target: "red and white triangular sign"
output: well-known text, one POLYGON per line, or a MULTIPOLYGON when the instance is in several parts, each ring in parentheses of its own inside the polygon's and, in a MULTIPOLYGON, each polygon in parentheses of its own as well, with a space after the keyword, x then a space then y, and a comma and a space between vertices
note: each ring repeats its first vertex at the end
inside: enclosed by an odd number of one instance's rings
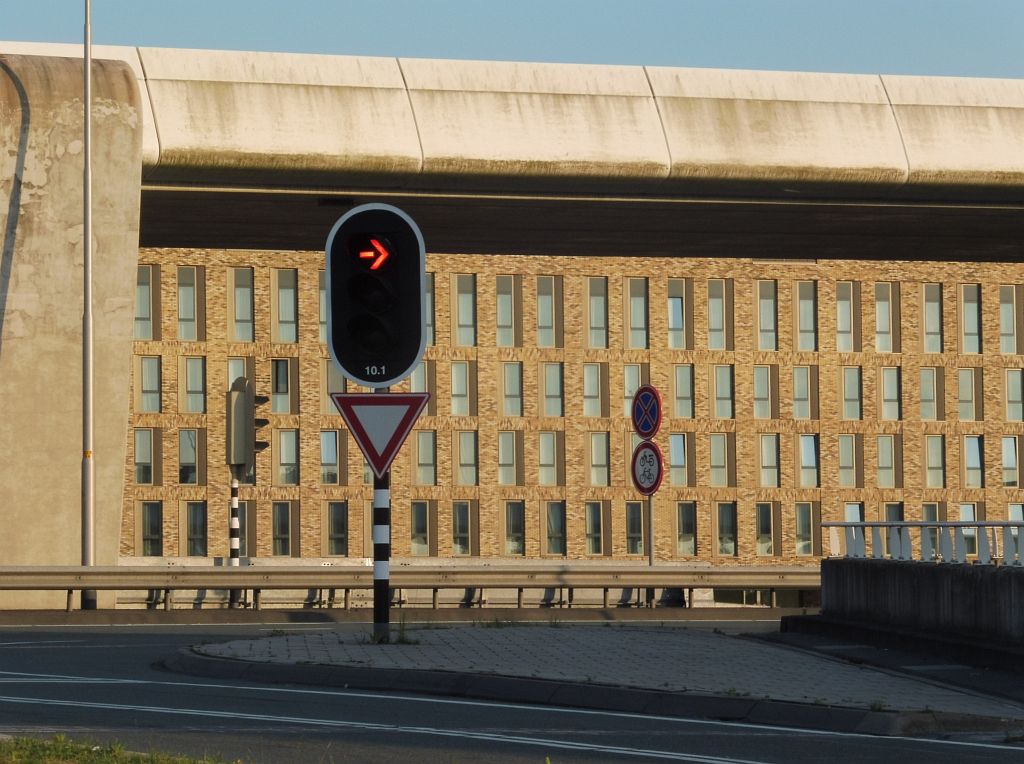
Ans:
POLYGON ((332 398, 356 441, 377 477, 381 478, 387 471, 429 399, 429 393, 330 393, 332 398))

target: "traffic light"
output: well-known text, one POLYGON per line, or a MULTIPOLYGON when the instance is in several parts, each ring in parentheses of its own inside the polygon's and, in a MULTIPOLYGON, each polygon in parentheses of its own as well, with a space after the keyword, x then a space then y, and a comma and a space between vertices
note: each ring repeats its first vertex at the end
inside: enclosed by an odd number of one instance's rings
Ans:
POLYGON ((346 377, 359 384, 375 388, 386 387, 407 377, 421 360, 425 343, 425 247, 419 228, 407 214, 389 204, 365 204, 352 209, 336 222, 327 240, 326 262, 328 319, 328 344, 332 356, 346 377))
POLYGON ((269 425, 269 420, 256 417, 256 406, 268 403, 270 397, 255 395, 252 382, 245 377, 239 377, 234 380, 228 393, 227 414, 226 463, 237 471, 239 479, 251 472, 255 464, 255 453, 269 447, 269 442, 256 440, 257 429, 269 425))

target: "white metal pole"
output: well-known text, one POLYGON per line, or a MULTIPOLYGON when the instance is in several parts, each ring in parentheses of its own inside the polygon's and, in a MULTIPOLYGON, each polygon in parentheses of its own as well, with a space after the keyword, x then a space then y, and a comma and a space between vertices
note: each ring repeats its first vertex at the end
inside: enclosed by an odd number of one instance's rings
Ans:
MULTIPOLYGON (((91 0, 85 0, 84 51, 83 61, 84 139, 83 206, 83 276, 84 284, 83 307, 83 426, 81 556, 83 566, 95 566, 95 478, 93 422, 94 408, 93 381, 92 230, 91 81, 92 52, 91 47, 91 0)), ((81 605, 83 610, 96 608, 96 590, 83 590, 81 605)))

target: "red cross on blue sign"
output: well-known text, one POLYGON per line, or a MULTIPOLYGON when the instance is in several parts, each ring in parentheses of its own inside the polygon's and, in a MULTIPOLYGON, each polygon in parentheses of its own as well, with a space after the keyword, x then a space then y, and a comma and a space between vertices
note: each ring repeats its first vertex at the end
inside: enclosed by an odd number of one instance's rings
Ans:
POLYGON ((633 398, 631 410, 632 423, 635 431, 643 440, 650 440, 655 436, 661 426, 662 416, 661 398, 656 388, 651 385, 643 385, 637 389, 633 398))

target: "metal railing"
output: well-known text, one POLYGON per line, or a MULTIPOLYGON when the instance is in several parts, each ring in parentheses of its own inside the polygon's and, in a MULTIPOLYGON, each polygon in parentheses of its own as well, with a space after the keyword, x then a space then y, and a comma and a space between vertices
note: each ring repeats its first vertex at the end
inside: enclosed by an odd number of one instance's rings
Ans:
MULTIPOLYGON (((603 590, 603 604, 607 608, 609 589, 705 589, 709 588, 770 590, 773 597, 775 589, 819 589, 820 573, 818 566, 788 567, 751 566, 709 567, 677 566, 580 565, 538 566, 515 565, 435 566, 392 566, 390 584, 395 589, 433 590, 432 607, 438 607, 438 591, 446 589, 509 589, 517 591, 517 607, 523 607, 524 589, 570 589, 578 589, 603 590)), ((252 607, 259 609, 262 590, 327 590, 331 594, 320 602, 331 608, 336 601, 335 593, 341 591, 343 606, 348 608, 352 591, 373 590, 373 573, 370 567, 350 565, 338 566, 261 566, 228 567, 160 566, 60 567, 0 567, 0 591, 67 591, 67 610, 72 609, 73 593, 84 589, 127 591, 149 590, 163 593, 164 609, 172 609, 174 591, 223 590, 253 591, 252 607)))
POLYGON ((1024 565, 1024 521, 967 521, 947 522, 933 521, 915 522, 871 521, 867 522, 822 522, 821 527, 829 529, 830 555, 859 558, 932 561, 942 563, 965 563, 970 559, 980 564, 1024 565))

